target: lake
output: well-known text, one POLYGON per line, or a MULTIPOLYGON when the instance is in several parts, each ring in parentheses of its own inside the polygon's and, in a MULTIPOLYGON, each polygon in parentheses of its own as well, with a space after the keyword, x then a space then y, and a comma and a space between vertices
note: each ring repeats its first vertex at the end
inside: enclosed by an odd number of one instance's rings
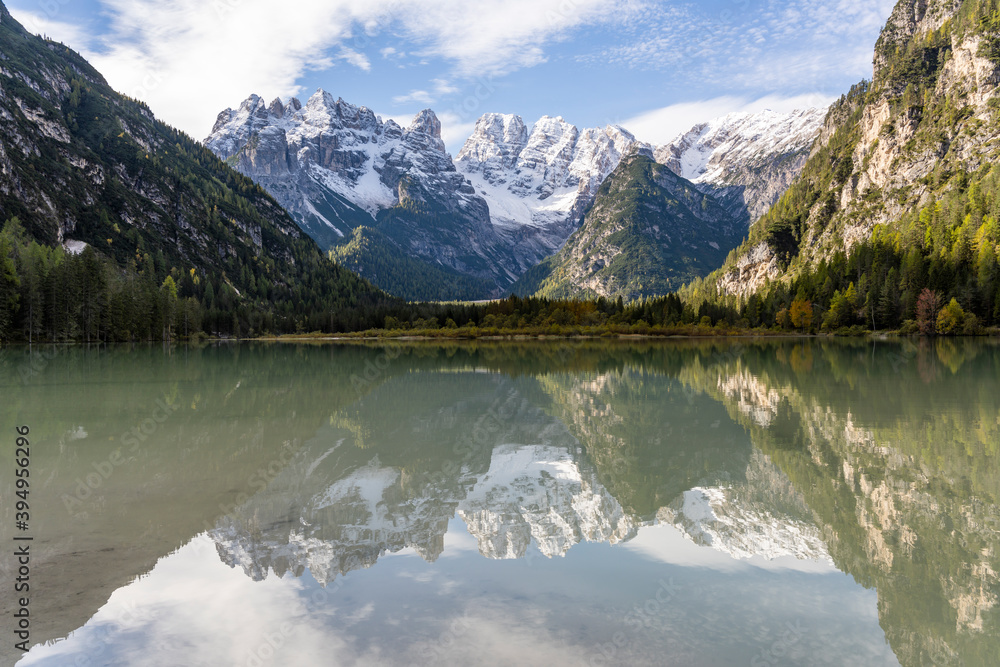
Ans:
POLYGON ((0 353, 0 422, 7 452, 0 466, 0 569, 3 665, 687 665, 996 665, 1000 651, 1000 345, 984 340, 864 341, 733 341, 548 341, 528 343, 254 344, 158 347, 4 349, 0 353), (16 650, 15 548, 30 544, 30 652, 16 650), (15 428, 30 428, 30 526, 16 528, 15 428))

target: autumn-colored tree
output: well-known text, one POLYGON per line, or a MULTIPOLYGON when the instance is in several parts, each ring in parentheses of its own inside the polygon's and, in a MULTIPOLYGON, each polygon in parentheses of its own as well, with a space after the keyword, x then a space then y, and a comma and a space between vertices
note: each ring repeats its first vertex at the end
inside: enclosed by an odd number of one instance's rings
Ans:
POLYGON ((783 308, 777 312, 775 318, 777 325, 783 329, 789 328, 790 324, 789 314, 787 308, 783 308))
POLYGON ((939 313, 936 322, 936 332, 943 335, 948 335, 957 334, 962 332, 965 319, 965 312, 954 297, 939 313))
POLYGON ((793 326, 799 329, 806 331, 810 330, 812 325, 813 313, 812 303, 807 300, 797 299, 792 302, 789 313, 790 318, 793 326))
POLYGON ((940 298, 937 293, 926 287, 920 294, 917 301, 917 323, 919 331, 923 335, 931 335, 935 332, 937 321, 938 312, 940 309, 940 298))

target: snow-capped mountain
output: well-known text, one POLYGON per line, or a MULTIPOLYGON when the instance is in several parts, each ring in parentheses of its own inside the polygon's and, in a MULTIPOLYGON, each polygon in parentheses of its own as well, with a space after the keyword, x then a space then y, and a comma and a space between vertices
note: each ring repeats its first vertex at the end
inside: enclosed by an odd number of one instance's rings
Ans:
POLYGON ((623 157, 639 143, 631 133, 619 127, 580 129, 559 117, 543 116, 529 131, 521 116, 490 113, 481 117, 456 159, 457 166, 488 204, 493 224, 522 243, 529 243, 540 252, 537 261, 559 249, 576 228, 585 209, 592 201, 600 185, 618 165, 623 157))
MULTIPOLYGON (((322 246, 329 247, 346 240, 361 226, 378 229, 380 242, 393 244, 397 253, 454 275, 474 277, 484 282, 488 293, 514 281, 521 267, 491 224, 486 203, 457 171, 441 139, 441 124, 432 110, 421 111, 406 130, 391 120, 384 122, 368 108, 354 106, 319 89, 304 105, 294 97, 286 104, 277 99, 269 105, 253 94, 236 110, 223 110, 205 144, 211 151, 268 190, 322 246)), ((359 273, 379 284, 380 276, 374 267, 359 266, 359 273)))
POLYGON ((543 445, 505 445, 494 449, 488 473, 479 476, 466 467, 455 472, 445 483, 427 481, 414 488, 403 470, 381 464, 377 457, 324 487, 301 483, 302 469, 295 468, 298 479, 284 478, 237 515, 253 517, 248 521, 237 519, 236 515, 224 517, 211 533, 222 561, 256 580, 265 579, 270 571, 302 573, 306 568, 323 585, 332 582, 337 575, 372 566, 384 554, 411 548, 427 561, 434 561, 442 553, 449 520, 457 513, 465 522, 484 556, 495 559, 522 558, 533 540, 544 557, 560 557, 581 540, 616 543, 633 538, 637 525, 597 479, 596 471, 584 467, 566 448, 543 445))
POLYGON ((285 105, 278 98, 269 105, 257 95, 252 95, 237 108, 221 112, 205 145, 217 155, 276 195, 280 202, 315 239, 344 237, 358 224, 358 208, 372 216, 379 210, 394 205, 397 196, 381 178, 387 157, 402 146, 405 132, 393 121, 383 122, 369 109, 348 104, 318 90, 304 105, 294 97, 285 105))
POLYGON ((808 109, 784 114, 768 110, 756 113, 734 113, 697 125, 668 144, 655 149, 655 158, 676 173, 702 187, 705 192, 713 195, 738 219, 748 225, 763 215, 788 187, 802 169, 826 116, 827 109, 808 109))
MULTIPOLYGON (((335 260, 396 295, 422 300, 489 298, 503 293, 528 270, 562 249, 597 196, 599 188, 629 153, 652 150, 622 127, 580 129, 559 117, 544 116, 529 128, 519 115, 484 114, 453 163, 441 139, 440 122, 431 110, 420 112, 407 129, 320 90, 304 104, 297 100, 266 102, 254 94, 239 106, 222 112, 205 144, 222 159, 266 188, 322 247, 332 248, 335 260)), ((734 114, 697 126, 654 154, 657 160, 713 197, 744 227, 771 205, 799 171, 823 120, 824 111, 811 110, 792 113, 734 114)))
POLYGON ((755 449, 748 464, 744 480, 716 486, 695 487, 685 492, 667 507, 661 508, 656 515, 658 520, 675 526, 692 542, 726 553, 736 559, 763 558, 769 560, 786 557, 832 563, 827 545, 811 511, 802 496, 782 471, 766 456, 755 449))

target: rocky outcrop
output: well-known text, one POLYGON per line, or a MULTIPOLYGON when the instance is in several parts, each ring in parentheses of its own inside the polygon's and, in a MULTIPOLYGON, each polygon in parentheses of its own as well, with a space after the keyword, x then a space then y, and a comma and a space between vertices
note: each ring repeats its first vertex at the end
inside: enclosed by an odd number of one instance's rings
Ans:
POLYGON ((477 122, 475 130, 455 159, 457 165, 489 205, 492 223, 534 263, 558 250, 577 227, 586 208, 592 203, 600 185, 618 165, 625 154, 640 143, 628 131, 616 126, 582 130, 558 117, 544 116, 536 122, 529 133, 522 118, 516 115, 486 114, 477 122))
MULTIPOLYGON (((378 228, 381 237, 397 245, 396 251, 463 276, 471 276, 493 284, 479 298, 495 295, 532 261, 519 259, 510 244, 491 226, 488 206, 457 170, 441 138, 441 123, 432 110, 420 111, 406 130, 390 120, 384 122, 368 108, 355 106, 320 89, 303 105, 294 97, 286 104, 278 99, 268 105, 256 94, 243 102, 239 109, 222 111, 205 146, 270 191, 321 246, 332 247, 351 237, 352 231, 362 226, 378 228)), ((378 283, 380 267, 356 266, 360 273, 378 283)))
POLYGON ((718 199, 734 217, 748 226, 766 212, 785 191, 802 169, 827 113, 827 109, 806 109, 785 114, 768 110, 757 113, 734 113, 696 126, 670 143, 656 149, 655 156, 658 161, 718 199))
POLYGON ((724 261, 727 253, 740 243, 743 229, 713 198, 653 159, 647 148, 627 156, 601 187, 580 228, 559 252, 521 278, 514 286, 515 292, 556 298, 579 297, 600 297, 633 299, 670 293, 693 279, 704 276, 724 261))
POLYGON ((874 67, 876 77, 884 70, 890 61, 894 50, 918 35, 939 29, 956 13, 963 3, 963 0, 902 0, 896 4, 876 44, 874 67))
MULTIPOLYGON (((768 267, 769 278, 790 278, 841 251, 848 251, 871 238, 875 227, 900 225, 914 212, 943 197, 950 186, 947 179, 933 178, 933 174, 975 173, 996 159, 995 102, 1000 85, 1000 59, 993 55, 995 36, 982 6, 959 0, 903 0, 897 4, 875 47, 872 81, 857 85, 830 109, 804 170, 810 177, 791 186, 798 189, 797 209, 783 211, 784 220, 800 218, 801 235, 790 249, 778 241, 785 265, 778 272, 768 267)), ((760 266, 761 243, 768 238, 768 228, 751 229, 750 241, 740 248, 738 258, 724 267, 717 285, 722 293, 746 295, 759 289, 761 271, 745 269, 760 266)), ((779 216, 770 221, 780 226, 779 216)))
POLYGON ((718 289, 724 293, 747 297, 763 288, 770 281, 779 278, 782 274, 780 264, 777 257, 767 243, 759 243, 749 251, 739 256, 734 268, 722 274, 718 280, 718 289))

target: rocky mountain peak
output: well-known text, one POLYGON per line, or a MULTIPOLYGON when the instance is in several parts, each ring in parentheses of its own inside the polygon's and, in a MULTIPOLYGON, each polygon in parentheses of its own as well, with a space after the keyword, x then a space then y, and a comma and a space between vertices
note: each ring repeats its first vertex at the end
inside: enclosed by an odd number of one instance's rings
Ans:
POLYGON ((877 42, 874 63, 875 77, 877 78, 887 63, 893 49, 905 43, 916 35, 936 30, 957 13, 964 0, 901 0, 894 8, 877 42))
POLYGON ((655 150, 656 160, 695 184, 705 192, 715 195, 733 215, 748 225, 765 213, 800 171, 823 125, 827 109, 807 109, 783 113, 767 110, 754 113, 743 112, 733 113, 695 126, 669 143, 655 150))
POLYGON ((335 108, 337 102, 330 93, 320 88, 307 100, 306 108, 320 108, 331 109, 335 108))
MULTIPOLYGON (((267 105, 254 94, 235 111, 223 111, 205 145, 276 196, 302 227, 325 248, 335 248, 353 239, 355 230, 364 227, 391 236, 399 252, 455 275, 472 276, 482 288, 475 297, 492 296, 516 277, 516 271, 525 268, 491 226, 488 207, 456 169, 441 137, 441 122, 431 109, 419 112, 405 131, 395 121, 384 122, 366 107, 354 105, 319 89, 302 108, 295 100, 267 105)), ((358 266, 356 270, 378 280, 371 266, 358 266)))
POLYGON ((480 118, 472 135, 463 147, 456 160, 459 170, 468 176, 479 193, 487 199, 494 224, 504 228, 545 230, 544 247, 538 249, 541 257, 560 247, 575 228, 581 213, 591 202, 600 184, 615 168, 627 150, 637 143, 633 135, 618 127, 597 128, 581 130, 558 116, 542 116, 529 131, 521 116, 490 113, 480 118))
POLYGON ((470 170, 483 172, 489 178, 504 179, 503 171, 513 169, 521 152, 528 143, 528 130, 522 118, 518 115, 490 113, 484 115, 478 120, 474 131, 457 156, 457 160, 466 163, 470 170))
POLYGON ((269 113, 274 116, 278 118, 284 118, 285 108, 283 104, 279 98, 275 98, 272 102, 268 109, 269 113))
POLYGON ((434 112, 429 109, 425 109, 416 115, 408 128, 408 132, 419 133, 426 134, 434 138, 441 139, 441 125, 440 121, 434 112))
MULTIPOLYGON (((441 137, 441 122, 431 109, 425 109, 417 114, 407 129, 406 133, 418 147, 447 156, 445 145, 441 137)), ((447 161, 451 166, 451 160, 449 156, 447 161)))

